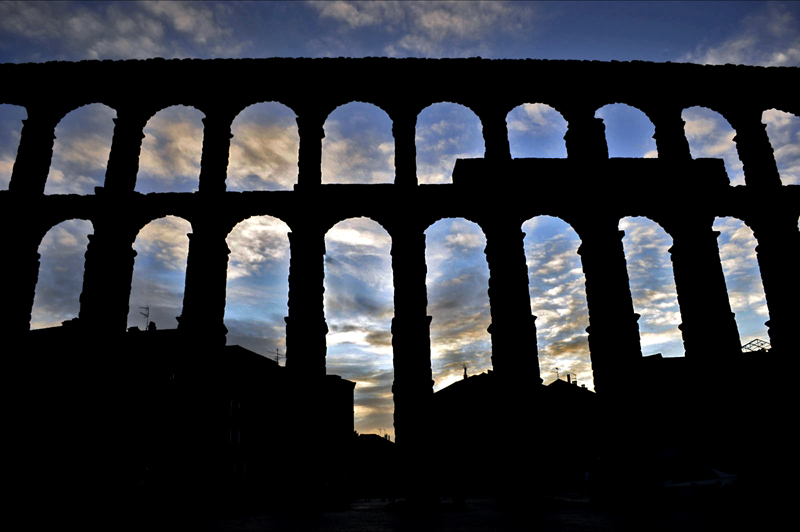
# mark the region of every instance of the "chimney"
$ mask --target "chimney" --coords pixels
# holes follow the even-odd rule
[[[567,374],[567,380],[568,384],[571,384],[571,375],[569,374]]]

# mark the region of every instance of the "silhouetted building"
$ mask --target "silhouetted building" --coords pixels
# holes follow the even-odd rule
[[[64,452],[63,459],[91,490],[110,488],[132,489],[136,486],[170,499],[247,498],[255,502],[281,499],[295,472],[286,456],[291,455],[298,424],[307,421],[298,398],[307,392],[302,380],[292,378],[289,371],[275,361],[237,345],[203,347],[192,343],[179,329],[129,329],[116,345],[96,344],[74,319],[61,327],[33,331],[26,351],[48,359],[66,347],[72,354],[55,362],[63,365],[55,380],[46,383],[49,395],[60,403],[56,408],[69,415],[54,419]],[[335,375],[324,375],[324,402],[316,405],[321,412],[322,425],[314,433],[324,441],[327,452],[320,476],[331,489],[352,467],[353,395],[355,384]],[[117,448],[113,456],[107,454],[108,448]]]

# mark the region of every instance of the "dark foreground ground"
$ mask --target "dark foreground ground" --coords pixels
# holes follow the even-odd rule
[[[156,520],[135,518],[116,528],[147,530],[248,531],[454,531],[494,531],[499,532],[525,530],[546,531],[665,531],[763,530],[769,519],[767,512],[739,504],[695,505],[604,505],[592,503],[586,498],[559,496],[553,498],[543,497],[528,504],[504,505],[492,499],[468,499],[464,508],[456,507],[446,498],[433,511],[419,512],[406,507],[404,501],[356,500],[346,509],[317,512],[302,512],[277,509],[266,513],[240,511],[226,515],[206,513],[201,509],[162,516]]]

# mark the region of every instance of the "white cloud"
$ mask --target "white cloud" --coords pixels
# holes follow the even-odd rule
[[[0,27],[6,31],[26,38],[38,43],[50,44],[58,49],[58,58],[73,59],[119,59],[157,57],[182,57],[198,55],[188,50],[199,48],[213,56],[237,54],[245,47],[250,45],[249,41],[238,40],[224,20],[227,11],[223,9],[212,10],[204,4],[185,2],[130,2],[81,5],[67,2],[36,3],[24,2],[2,2],[0,6]],[[177,34],[178,38],[171,38],[170,32]]]
[[[768,3],[764,9],[746,17],[741,22],[741,26],[737,34],[722,42],[713,44],[706,42],[698,44],[694,51],[685,54],[678,60],[705,64],[745,64],[769,66],[800,66],[800,34],[797,23],[792,15],[785,7],[778,4]]]
[[[191,226],[188,221],[174,216],[169,216],[152,221],[143,228],[137,236],[133,247],[141,257],[137,257],[137,261],[144,259],[148,255],[152,256],[163,268],[172,270],[185,271],[188,253],[189,241],[187,234],[191,232]]]
[[[229,257],[228,280],[260,274],[264,268],[279,261],[288,261],[289,254],[288,227],[284,222],[268,216],[250,217],[240,223],[231,231],[226,240],[231,253]]]
[[[163,110],[149,120],[144,130],[145,135],[139,160],[139,173],[166,183],[199,178],[202,147],[203,129],[199,111],[177,106]]]
[[[497,34],[518,34],[524,31],[530,31],[530,23],[533,17],[533,7],[512,2],[372,2],[339,1],[335,2],[311,2],[322,18],[339,22],[342,32],[370,26],[381,27],[386,34],[400,36],[385,47],[384,52],[390,56],[416,55],[429,57],[438,56],[465,56],[491,53],[486,36]]]

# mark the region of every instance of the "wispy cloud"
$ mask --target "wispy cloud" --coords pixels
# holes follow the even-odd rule
[[[113,119],[117,116],[115,111],[101,104],[92,104],[75,110],[62,119],[55,131],[56,139],[54,143],[51,165],[45,188],[45,194],[93,194],[95,186],[102,186],[111,147],[114,126]]]
[[[773,109],[769,109],[762,114],[762,120],[767,126],[767,131],[774,153],[775,158],[783,185],[795,185],[800,184],[800,118],[791,114]]]
[[[389,56],[457,57],[492,54],[491,36],[512,35],[521,35],[526,31],[530,32],[535,10],[533,6],[510,2],[375,2],[338,1],[334,2],[310,2],[321,18],[333,21],[339,25],[340,32],[345,33],[371,28],[390,36],[382,52]]]
[[[322,178],[324,183],[392,183],[394,179],[394,144],[391,119],[380,109],[374,106],[358,102],[352,102],[335,110],[328,118],[324,125],[325,135],[323,142],[322,165]]]
[[[688,52],[679,58],[679,61],[707,64],[742,64],[780,66],[800,66],[800,33],[798,24],[793,15],[785,6],[775,3],[767,3],[762,10],[747,16],[741,21],[738,32],[722,42],[714,43],[705,41],[697,45],[694,51]]]
[[[170,2],[107,2],[92,4],[69,2],[34,3],[28,2],[3,2],[0,6],[0,29],[8,34],[25,39],[36,45],[34,50],[46,47],[58,50],[56,58],[69,60],[92,59],[120,59],[158,57],[186,57],[195,55],[199,52],[210,57],[231,56],[250,46],[251,42],[237,38],[227,21],[229,10],[223,5],[210,3]],[[34,61],[52,59],[34,51],[19,60]]]
[[[720,114],[703,107],[692,107],[682,111],[682,117],[685,122],[684,130],[690,146],[690,151],[693,158],[710,157],[723,159],[728,176],[732,186],[745,184],[742,164],[739,159],[734,140],[735,131]]]
[[[203,135],[202,112],[183,106],[173,106],[159,112],[149,120],[144,130],[145,136],[142,143],[136,189],[141,192],[194,191],[198,189]]]
[[[433,184],[450,182],[456,159],[482,157],[484,153],[484,145],[481,122],[471,110],[463,106],[450,103],[439,103],[428,107],[419,114],[415,136],[417,155],[417,173],[419,182],[425,184]]]
[[[644,351],[658,349],[664,356],[683,356],[683,349],[680,332],[676,327],[680,322],[680,313],[670,256],[668,250],[672,243],[670,236],[656,223],[642,217],[626,217],[621,220],[619,226],[625,233],[623,241],[632,296],[635,311],[640,315],[639,324],[641,344]],[[644,355],[653,354],[645,351]]]
[[[60,325],[62,321],[77,317],[80,308],[79,299],[82,290],[85,254],[89,236],[93,231],[91,222],[80,220],[68,220],[55,226],[44,236],[38,250],[41,257],[32,313],[31,328],[35,329]]]

